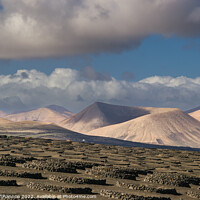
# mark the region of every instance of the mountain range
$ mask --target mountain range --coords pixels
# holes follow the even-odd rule
[[[115,145],[131,147],[153,148],[173,149],[186,150],[196,151],[200,151],[200,149],[198,148],[184,147],[170,146],[162,145],[163,146],[157,145],[149,144],[127,141],[113,138],[96,136],[90,136],[68,130],[59,126],[52,124],[37,122],[30,121],[18,122],[13,122],[9,120],[2,118],[0,118],[0,135],[14,136],[18,136],[25,137],[28,139],[29,137],[42,138],[50,139],[63,140],[79,142],[84,142],[91,143],[91,145],[96,144],[100,144]]]
[[[136,107],[106,104],[107,103],[96,102],[86,108],[79,113],[75,114],[60,106],[52,105],[25,112],[8,115],[2,112],[0,115],[8,120],[1,123],[0,129],[8,132],[11,130],[3,129],[4,125],[2,124],[8,124],[17,123],[17,125],[11,126],[18,130],[19,126],[26,126],[26,132],[28,135],[27,131],[34,130],[34,136],[38,135],[40,138],[41,134],[50,133],[51,137],[66,139],[64,132],[70,133],[71,140],[80,140],[81,137],[84,140],[89,137],[96,137],[100,140],[99,138],[110,138],[107,140],[117,139],[117,141],[132,142],[155,145],[182,146],[200,148],[200,120],[200,110],[197,109],[191,113],[187,113],[175,108],[164,108],[142,107]],[[27,128],[29,124],[33,128]],[[62,133],[58,134],[58,128]],[[49,131],[51,130],[55,130],[55,126],[57,131]],[[48,130],[44,129],[47,127],[48,125]]]

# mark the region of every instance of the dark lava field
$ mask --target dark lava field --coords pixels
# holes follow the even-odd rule
[[[28,138],[9,136],[0,136],[0,199],[15,199],[19,198],[24,199],[54,198],[61,199],[97,199],[102,200],[106,199],[141,200],[183,200],[200,199],[200,152],[188,151],[183,151],[168,149],[153,149],[134,147],[127,147],[103,145],[90,143],[84,143],[46,139]]]

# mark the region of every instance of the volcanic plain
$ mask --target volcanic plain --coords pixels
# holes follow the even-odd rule
[[[24,198],[33,198],[37,199],[37,195],[49,195],[49,198],[57,197],[57,199],[66,199],[64,195],[81,195],[93,199],[114,199],[153,200],[183,200],[200,199],[200,152],[194,151],[184,151],[169,149],[162,149],[116,146],[88,143],[24,137],[20,137],[1,135],[0,142],[0,197],[4,198],[8,195],[17,195]],[[74,196],[74,199],[81,199],[80,196]]]

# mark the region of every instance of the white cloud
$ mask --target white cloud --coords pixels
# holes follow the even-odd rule
[[[17,58],[26,58],[60,56],[104,52],[118,52],[126,49],[138,47],[144,38],[152,34],[160,34],[164,36],[176,35],[184,37],[200,36],[200,0],[124,0],[123,2],[118,0],[25,0],[1,0],[1,4],[3,8],[0,12],[0,58],[6,59]]]
[[[178,107],[182,109],[188,109],[200,105],[200,77],[196,78],[179,77],[175,78],[171,77],[159,77],[161,76],[150,77],[137,82],[131,81],[119,81],[112,77],[108,80],[92,80],[82,76],[82,72],[77,70],[61,68],[56,68],[49,76],[43,73],[35,70],[19,70],[16,74],[8,75],[0,75],[0,100],[6,97],[19,97],[26,107],[31,108],[43,106],[50,104],[55,104],[62,105],[73,111],[78,111],[96,101],[101,101],[116,104],[139,106],[173,107]],[[14,110],[13,106],[11,105],[12,109]]]

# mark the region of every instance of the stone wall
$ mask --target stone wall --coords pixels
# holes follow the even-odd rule
[[[136,190],[148,192],[154,192],[162,194],[169,194],[178,195],[178,194],[175,188],[157,188],[153,187],[140,184],[128,184],[121,182],[117,181],[116,184],[117,187],[122,187],[127,188],[132,190]]]
[[[130,199],[135,200],[171,200],[171,198],[161,197],[151,197],[147,196],[149,197],[140,196],[132,194],[118,192],[110,190],[101,190],[100,193],[100,195],[108,198],[120,199],[127,200],[132,200]]]
[[[39,183],[37,183],[31,182],[27,184],[27,187],[31,189],[44,191],[55,192],[63,193],[80,194],[92,194],[92,189],[90,188],[75,188],[67,187],[52,185],[47,185]]]
[[[93,179],[89,178],[73,177],[69,176],[67,177],[52,175],[50,175],[49,178],[49,180],[51,180],[59,182],[71,183],[82,184],[89,184],[102,185],[106,185],[106,179]]]
[[[131,169],[124,168],[120,168],[107,166],[100,166],[96,167],[92,167],[92,169],[87,169],[85,172],[86,174],[91,175],[95,175],[103,177],[113,178],[128,179],[132,180],[136,180],[137,175],[138,177],[138,172]]]
[[[76,168],[75,168],[71,165],[67,163],[62,162],[58,162],[54,161],[55,162],[49,162],[36,160],[29,163],[24,163],[22,167],[32,169],[41,170],[45,170],[53,172],[57,172],[72,173],[77,173]]]
[[[23,171],[20,171],[16,172],[18,171],[8,170],[0,170],[0,176],[13,177],[27,178],[38,179],[45,179],[43,178],[41,173],[31,173]]]
[[[0,180],[0,186],[17,186],[17,184],[16,180]]]
[[[188,176],[184,174],[176,173],[162,173],[156,172],[150,175],[147,175],[144,180],[146,182],[160,184],[166,185],[170,185],[184,187],[190,187],[189,183],[190,184],[200,185],[200,178],[196,177]]]

